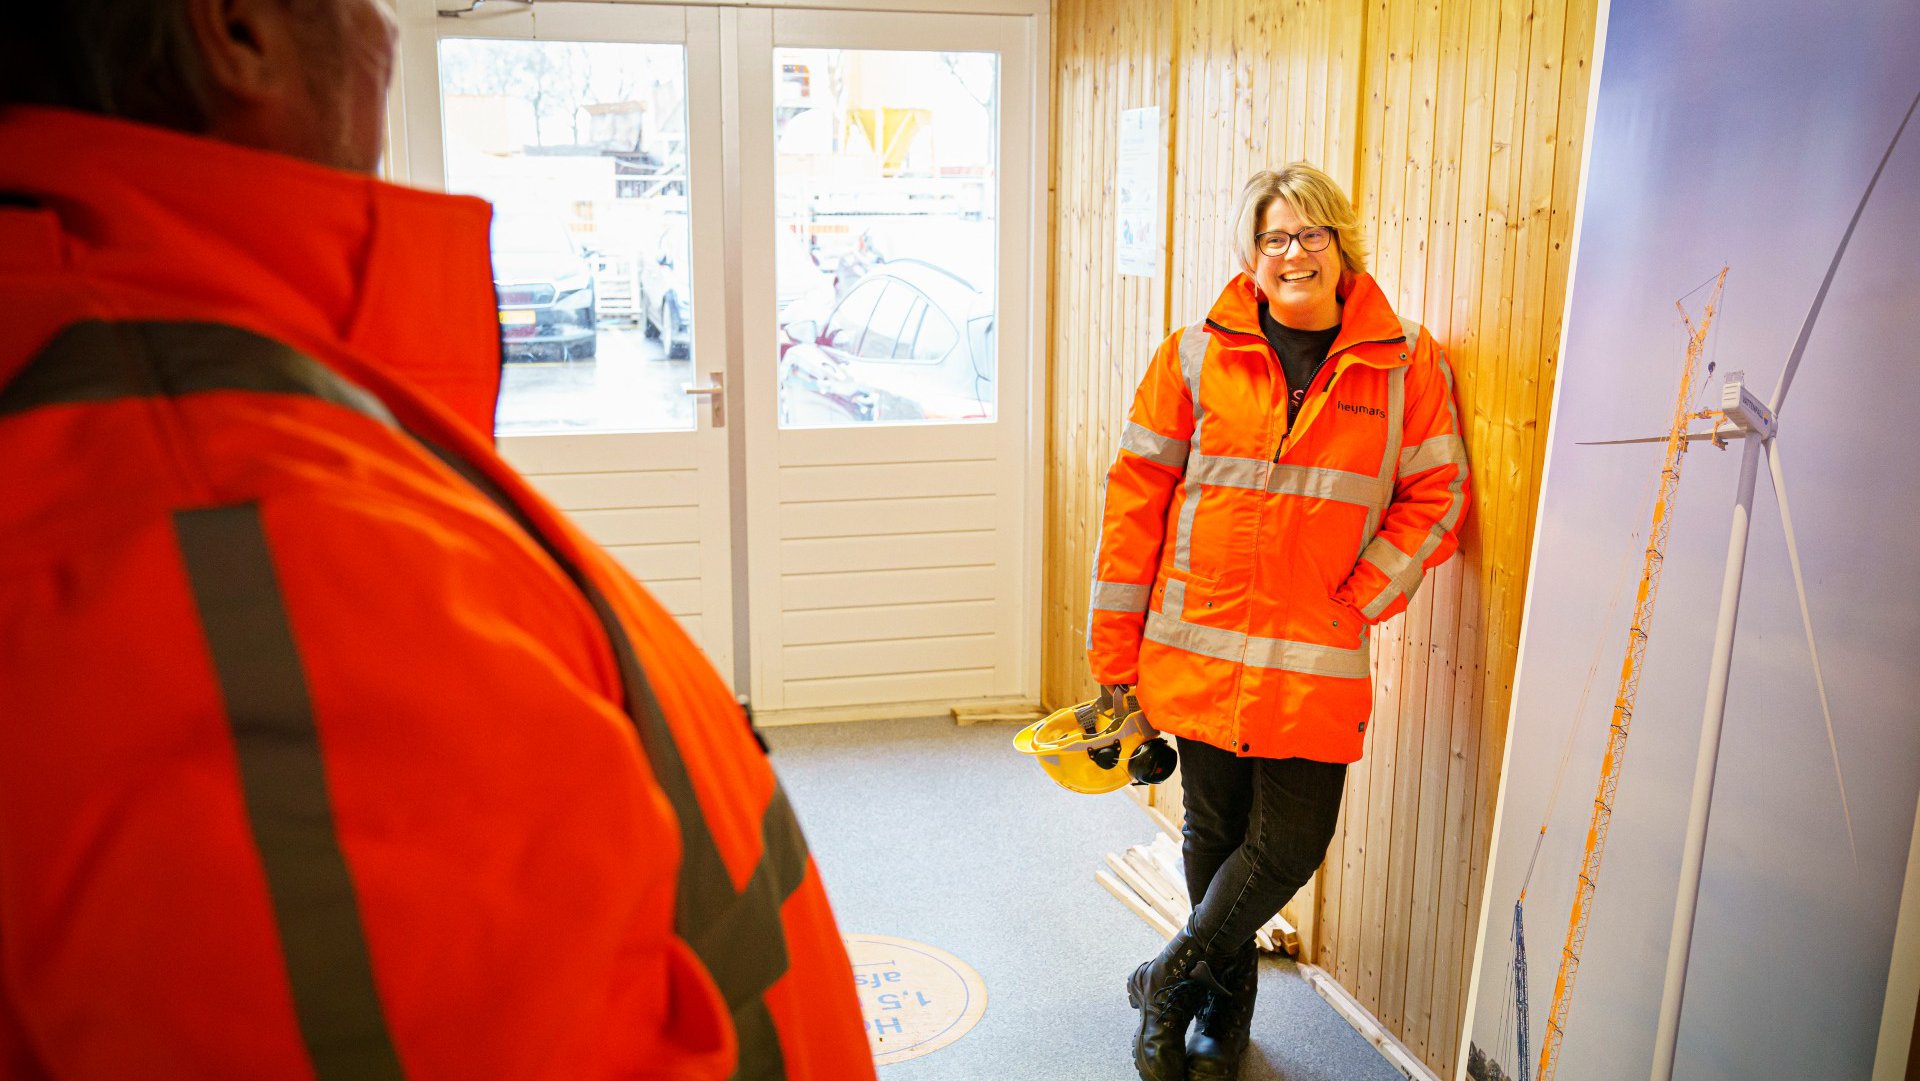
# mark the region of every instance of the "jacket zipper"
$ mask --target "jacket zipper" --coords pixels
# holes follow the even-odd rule
[[[1285,430],[1273,457],[1273,462],[1277,464],[1286,447],[1294,427],[1294,420],[1290,417]],[[1364,345],[1405,343],[1406,339],[1403,334],[1400,338],[1375,340],[1353,343],[1339,351],[1343,353]],[[1311,388],[1319,372],[1334,355],[1330,353],[1315,366],[1308,382],[1309,390],[1308,398],[1313,397]],[[1321,391],[1322,394],[1330,394],[1333,381],[1337,379],[1341,369],[1337,365],[1334,372],[1330,378],[1328,386]],[[1304,410],[1307,399],[1303,399],[1302,409]],[[1356,360],[1356,363],[1367,363],[1362,360]]]
[[[1251,743],[1243,739],[1240,729],[1239,690],[1237,686],[1234,697],[1233,724],[1234,750],[1236,754],[1251,753]],[[1266,487],[1271,481],[1272,469],[1277,465],[1293,427],[1291,417],[1269,467]],[[1264,335],[1254,335],[1249,332],[1226,327],[1209,318],[1205,321],[1206,325],[1227,334],[1238,334],[1258,337],[1264,342]],[[1363,345],[1401,343],[1406,341],[1404,334],[1394,339],[1384,339],[1352,343],[1340,352],[1346,352]],[[1249,596],[1258,596],[1259,562],[1257,558],[1252,563],[1252,578],[1249,582]],[[1264,518],[1266,500],[1262,499],[1258,505],[1254,536],[1258,537],[1261,527],[1259,519]],[[1332,356],[1330,352],[1314,369],[1309,378],[1309,388]],[[1330,393],[1332,382],[1340,374],[1337,366],[1324,393]],[[1244,680],[1245,668],[1243,663],[1237,671],[1236,680]]]
[[[1319,373],[1331,358],[1331,353],[1322,357],[1309,372],[1306,391],[1302,395],[1302,410],[1304,410],[1306,401],[1312,396],[1312,389]],[[1273,457],[1276,463],[1287,438],[1291,434],[1295,421],[1295,414],[1291,407],[1291,388],[1289,387],[1287,422],[1285,431]],[[1332,379],[1331,376],[1328,389],[1330,391]]]

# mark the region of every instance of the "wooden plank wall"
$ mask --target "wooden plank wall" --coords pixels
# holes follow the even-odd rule
[[[1099,526],[1101,488],[1133,390],[1155,345],[1174,327],[1199,318],[1232,272],[1225,221],[1240,183],[1255,168],[1308,158],[1348,187],[1370,229],[1374,273],[1401,313],[1417,315],[1449,351],[1475,479],[1475,503],[1459,556],[1431,578],[1410,610],[1376,636],[1376,716],[1367,757],[1351,771],[1342,825],[1320,877],[1315,959],[1436,1070],[1450,1076],[1458,1044],[1497,786],[1566,286],[1598,0],[1089,0],[1060,0],[1055,6],[1051,338],[1048,372],[1047,521],[1043,698],[1055,706],[1091,695],[1083,654],[1089,569]],[[1114,266],[1115,135],[1121,109],[1160,106],[1169,163],[1165,271],[1158,279],[1118,276]]]

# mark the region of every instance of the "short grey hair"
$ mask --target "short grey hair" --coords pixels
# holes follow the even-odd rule
[[[1274,199],[1283,199],[1305,222],[1334,229],[1346,272],[1353,274],[1365,273],[1368,251],[1360,221],[1347,195],[1329,175],[1307,162],[1297,161],[1279,170],[1263,170],[1252,175],[1242,189],[1232,215],[1232,245],[1243,271],[1253,273],[1257,252],[1256,238]]]

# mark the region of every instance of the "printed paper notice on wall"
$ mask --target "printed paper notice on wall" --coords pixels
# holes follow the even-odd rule
[[[1120,115],[1117,172],[1116,256],[1119,273],[1150,277],[1158,273],[1162,245],[1160,230],[1165,207],[1161,192],[1162,162],[1160,131],[1160,111],[1157,106],[1124,110]]]

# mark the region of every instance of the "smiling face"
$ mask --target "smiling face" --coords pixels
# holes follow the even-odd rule
[[[1336,291],[1343,270],[1338,235],[1322,251],[1308,252],[1295,239],[1280,256],[1268,256],[1255,247],[1253,273],[1255,283],[1266,299],[1271,315],[1284,325],[1301,330],[1329,329],[1340,321],[1340,307]],[[1275,198],[1266,209],[1258,234],[1278,230],[1294,234],[1315,224],[1302,218],[1284,198]]]

